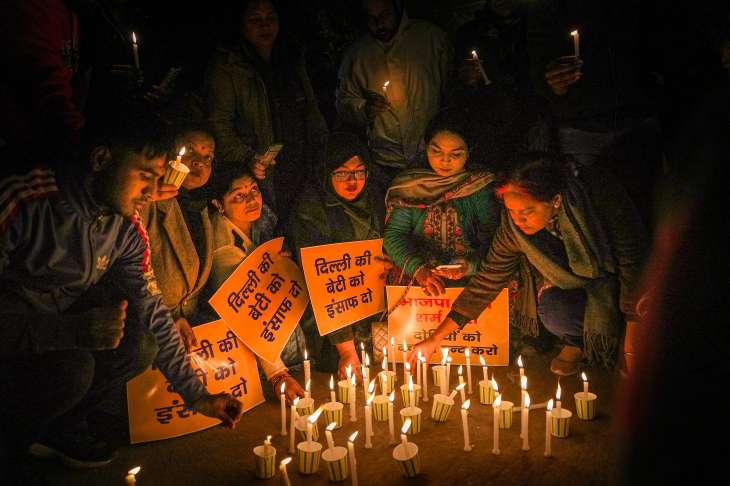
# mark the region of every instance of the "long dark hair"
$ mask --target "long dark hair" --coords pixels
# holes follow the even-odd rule
[[[500,199],[505,192],[514,191],[526,194],[541,202],[549,202],[556,195],[564,190],[569,173],[563,161],[558,156],[543,152],[530,152],[517,157],[513,168],[498,174],[495,186],[495,193]]]

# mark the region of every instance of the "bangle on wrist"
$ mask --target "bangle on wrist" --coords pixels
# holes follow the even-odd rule
[[[289,371],[285,371],[281,373],[277,375],[276,375],[270,379],[270,383],[275,387],[279,385],[282,381],[291,376],[288,372]]]

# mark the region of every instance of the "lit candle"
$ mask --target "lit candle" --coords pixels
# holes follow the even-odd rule
[[[412,378],[411,374],[411,370],[410,363],[409,362],[405,362],[404,366],[405,368],[405,382],[403,383],[408,383]]]
[[[421,362],[423,357],[420,349],[418,351],[416,365],[417,384],[421,387],[423,386],[422,383],[422,369]]]
[[[334,449],[335,446],[332,434],[332,430],[336,429],[337,423],[335,422],[331,422],[326,428],[325,433],[328,446],[329,449]]]
[[[183,146],[178,153],[175,164],[175,167],[178,168],[180,167],[182,157],[185,153],[186,152],[186,148]]]
[[[386,100],[388,100],[387,89],[390,82],[389,80],[385,82],[382,87],[383,95],[384,96]]]
[[[521,355],[519,355],[517,360],[517,364],[519,368],[519,372],[521,388],[522,388],[521,393],[520,407],[524,407],[524,393],[525,387],[522,386],[524,377],[524,366]]]
[[[383,346],[383,371],[387,371],[388,361],[387,346]]]
[[[481,75],[484,81],[485,85],[487,85],[491,84],[491,82],[487,76],[482,65],[481,61],[480,61],[476,50],[472,50],[471,55],[472,53],[472,58],[477,64]]]
[[[290,418],[290,442],[289,453],[294,454],[296,450],[295,447],[295,423],[298,417],[298,414],[296,408],[301,398],[296,397],[292,403],[291,407]]]
[[[403,343],[403,354],[404,374],[404,384],[408,383],[407,373],[409,373],[410,372],[406,369],[407,355],[407,344],[404,338]]]
[[[394,407],[395,393],[393,390],[388,397],[388,412],[389,428],[389,432],[390,436],[389,441],[390,445],[395,444],[394,421]]]
[[[497,394],[497,396],[493,404],[493,447],[492,452],[495,456],[500,454],[499,443],[499,417],[501,406],[501,394]]]
[[[412,376],[409,376],[408,388],[409,394],[409,402],[411,407],[415,407],[417,406],[415,400],[415,393],[414,389]]]
[[[323,409],[319,408],[307,418],[307,429],[306,434],[309,447],[311,448],[312,437],[313,433],[313,427],[320,415]]]
[[[305,398],[311,398],[311,393],[310,389],[311,385],[311,380],[307,380],[306,382],[305,389]]]
[[[425,403],[429,401],[428,392],[428,385],[429,379],[428,368],[428,364],[425,358],[422,355],[421,360],[423,369],[422,376],[423,376],[422,380],[423,388],[422,399]]]
[[[365,368],[366,378],[369,383],[370,380],[370,374],[369,370],[370,364],[369,354],[367,352],[365,355]]]
[[[580,56],[579,39],[579,31],[577,30],[573,30],[570,35],[573,37],[574,51],[575,58]]]
[[[141,468],[142,467],[138,466],[129,470],[126,477],[125,476],[125,481],[128,486],[132,486],[136,485],[136,475],[140,472]]]
[[[488,369],[486,363],[486,362],[482,356],[480,356],[480,362],[482,366],[483,372],[483,379],[484,381],[488,381]]]
[[[361,363],[364,364],[365,362],[365,354],[364,343],[361,342],[360,344],[361,352]]]
[[[557,414],[558,418],[562,417],[561,410],[562,412],[561,401],[561,387],[559,383],[558,384],[556,394],[555,396],[556,400],[556,404]]]
[[[330,392],[330,396],[331,402],[335,402],[336,401],[336,397],[334,389],[334,379],[332,374],[329,382]]]
[[[367,389],[369,385],[368,372],[367,374],[365,366],[361,366],[361,372],[363,380],[363,389],[364,393],[367,393]]]
[[[370,409],[367,414],[369,417],[371,424],[370,436],[374,436],[374,430],[372,426],[372,402],[375,397],[374,389],[375,391],[375,381],[371,382],[365,395],[367,398],[368,396],[366,405],[370,405]]]
[[[305,348],[304,355],[304,359],[303,363],[304,369],[304,382],[306,383],[310,381],[311,379],[310,361],[308,358],[308,352]]]
[[[387,374],[388,368],[387,355],[385,355],[382,362],[382,370],[380,374],[379,374],[381,382],[381,391],[384,395],[385,394],[387,390]],[[383,349],[385,350],[385,346]]]
[[[372,425],[371,404],[374,399],[374,394],[367,397],[365,408],[365,448],[372,448],[371,436],[373,435],[372,430]]]
[[[586,375],[585,372],[582,372],[581,377],[582,377],[583,385],[583,390],[584,396],[587,400],[587,396],[589,389],[589,383]]]
[[[395,377],[396,375],[396,360],[395,345],[395,341],[394,337],[391,337],[390,340],[391,351],[392,361],[392,370],[394,374]]]
[[[470,349],[466,347],[465,352],[466,363],[467,375],[467,384],[468,394],[471,395],[472,393],[472,379],[470,359]]]
[[[355,431],[349,436],[348,441],[348,447],[350,463],[351,475],[352,486],[358,486],[357,464],[355,455],[354,442],[358,434],[358,431]]]
[[[529,425],[528,427],[530,400],[529,393],[525,392],[524,404],[521,410],[521,424],[522,450],[526,451],[530,450],[528,439],[528,433]]]
[[[291,462],[292,458],[290,457],[286,457],[288,458],[283,459],[280,464],[281,480],[282,480],[283,486],[291,486],[291,483],[288,476],[287,471],[287,465]]]
[[[408,446],[407,435],[406,435],[412,424],[412,420],[411,418],[407,418],[404,422],[404,423],[401,429],[401,440],[403,447],[404,451],[408,451]]]
[[[464,387],[467,386],[463,383],[459,385],[451,392],[450,396],[449,394],[449,399],[452,400],[455,398],[456,394],[460,392],[463,394]]]
[[[350,378],[350,387],[349,391],[350,399],[350,421],[353,422],[357,421],[356,414],[356,389],[355,385],[357,380],[353,374]]]
[[[133,56],[134,60],[135,68],[139,70],[140,68],[139,56],[138,49],[138,45],[136,37],[136,33],[132,32],[132,40]]]
[[[447,356],[446,371],[446,381],[447,381],[446,385],[446,389],[450,388],[450,371],[452,360],[451,356]]]
[[[463,369],[461,365],[458,368],[458,375],[459,385],[460,385],[464,384],[463,375]],[[462,404],[465,402],[465,394],[464,387],[462,387],[460,391],[461,398]]]
[[[352,375],[352,365],[350,364],[349,363],[346,367],[346,376],[348,381],[351,379]]]
[[[271,451],[270,452],[271,446],[271,435],[268,435],[265,440],[263,444],[264,446],[264,451],[265,455],[269,455]]]
[[[468,400],[463,403],[461,410],[462,421],[464,441],[464,451],[471,451],[472,449],[470,443],[468,424],[468,410],[470,406],[470,400]]]
[[[441,351],[442,351],[441,370],[440,390],[442,395],[446,395],[448,390],[446,384],[446,367],[448,355],[448,348],[442,348]]]
[[[280,396],[281,418],[281,433],[282,437],[287,435],[286,424],[286,398],[285,394],[286,382],[282,382],[280,389]]]
[[[522,374],[520,378],[521,396],[521,407],[520,405],[521,410],[525,408],[525,399],[527,387],[527,377],[523,375]],[[520,436],[522,439],[523,435],[522,429],[521,430]],[[524,416],[523,414],[521,420],[524,421]]]
[[[546,414],[545,437],[545,447],[544,456],[548,457],[552,456],[551,449],[551,414],[553,407],[553,399],[550,399],[547,405]]]

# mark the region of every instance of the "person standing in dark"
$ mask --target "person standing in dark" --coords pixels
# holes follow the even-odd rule
[[[242,1],[236,13],[240,19],[235,38],[228,44],[216,50],[206,72],[206,100],[209,123],[215,136],[219,155],[224,163],[248,163],[260,184],[266,200],[278,214],[288,214],[289,209],[324,147],[327,130],[306,72],[302,52],[279,35],[279,17],[274,4],[269,0]],[[282,150],[268,167],[261,155],[274,143],[284,144]]]

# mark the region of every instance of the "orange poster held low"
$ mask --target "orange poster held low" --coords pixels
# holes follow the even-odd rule
[[[432,335],[434,331],[449,313],[454,302],[464,288],[446,288],[444,294],[437,296],[428,296],[420,287],[411,287],[404,297],[405,287],[387,285],[386,290],[389,308],[399,297],[401,301],[388,317],[388,339],[394,337],[400,351],[402,351],[404,339],[408,348]],[[463,329],[454,331],[441,342],[440,346],[448,349],[454,365],[466,364],[465,349],[469,348],[472,356],[484,358],[489,366],[507,366],[509,362],[509,311],[508,290],[504,289],[477,319],[469,322]],[[436,352],[431,358],[434,363],[441,359],[441,353]],[[402,362],[403,352],[395,352],[395,359]]]
[[[257,362],[254,355],[236,336],[221,319],[207,324],[196,326],[194,331],[200,347],[190,352],[191,365],[210,393],[227,392],[242,402],[244,413],[265,401],[259,376]],[[127,383],[130,438],[132,444],[176,437],[205,429],[219,424],[220,420],[208,417],[188,409],[180,396],[171,389],[170,385],[159,370],[150,368]]]
[[[274,362],[280,354],[303,314],[309,301],[309,297],[301,270],[291,258],[279,255],[283,244],[283,238],[277,238],[264,243],[255,249],[236,269],[209,300],[210,304],[241,340],[257,355],[268,362]]]
[[[382,239],[375,239],[331,244],[305,248],[301,248],[301,261],[319,333],[323,336],[385,309],[384,282],[380,277],[383,271],[383,266],[374,259],[382,254]]]

